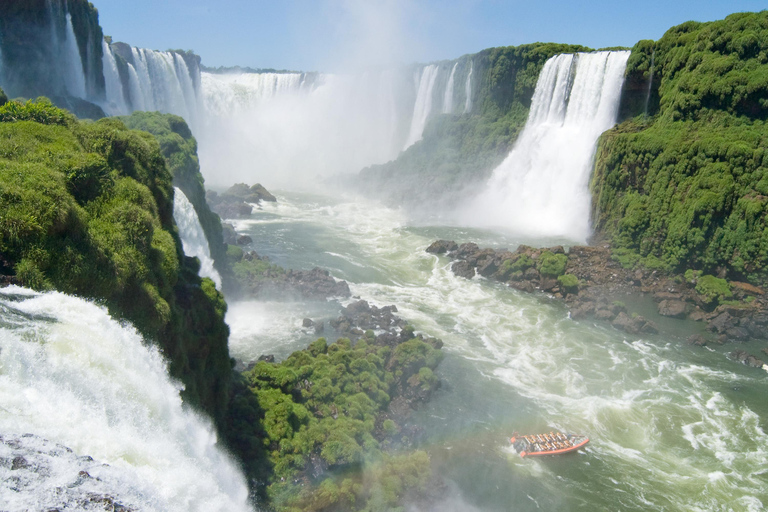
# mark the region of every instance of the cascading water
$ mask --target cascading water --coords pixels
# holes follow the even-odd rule
[[[473,62],[470,62],[470,69],[466,79],[465,88],[465,104],[464,113],[468,113],[471,112],[472,104],[472,94],[471,83],[473,71]]]
[[[647,118],[648,114],[648,109],[653,82],[654,65],[655,55],[655,48],[652,52],[650,68],[650,75],[644,105],[644,118]]]
[[[548,60],[540,73],[526,125],[507,158],[493,173],[485,190],[460,214],[460,218],[474,225],[497,227],[525,236],[560,237],[584,243],[589,235],[589,215],[590,199],[588,184],[596,141],[600,134],[615,124],[624,71],[629,52],[623,51],[557,55]]]
[[[230,459],[217,446],[213,427],[182,405],[178,385],[169,379],[162,355],[146,344],[133,328],[111,318],[103,307],[56,292],[40,294],[16,286],[0,289],[0,458],[9,462],[0,464],[0,501],[4,510],[95,510],[106,505],[98,496],[106,496],[130,510],[167,511],[247,511],[248,490],[243,477]]]
[[[406,149],[416,142],[421,140],[424,128],[432,109],[432,95],[439,69],[437,65],[429,65],[424,67],[418,80],[418,90],[415,104],[408,138],[403,149]]]
[[[208,277],[214,281],[218,289],[221,289],[221,276],[214,267],[213,260],[210,255],[210,247],[194,207],[180,188],[174,187],[174,218],[179,229],[179,233],[183,246],[184,253],[191,257],[197,257],[200,262],[200,276]]]
[[[304,75],[300,73],[243,73],[221,74],[202,73],[201,78],[203,90],[203,100],[206,111],[210,114],[219,115],[231,114],[233,110],[242,109],[252,109],[258,106],[260,102],[274,98],[279,95],[295,93],[299,91],[303,82]]]
[[[61,62],[63,75],[66,88],[69,95],[85,99],[87,96],[85,75],[79,48],[75,35],[72,23],[71,15],[67,12],[66,17],[66,36],[61,49]]]
[[[196,135],[200,143],[201,166],[206,170],[207,183],[224,186],[239,181],[261,181],[271,186],[318,187],[318,177],[355,172],[374,163],[382,163],[394,158],[402,147],[407,127],[403,125],[410,119],[410,103],[406,113],[402,107],[411,91],[403,92],[404,74],[385,70],[353,75],[336,74],[262,73],[215,74],[202,72],[202,124]]]
[[[109,45],[103,39],[102,44],[102,65],[105,81],[105,87],[106,101],[103,107],[106,112],[111,115],[119,115],[127,113],[128,109],[125,103],[123,88],[116,62],[114,55]]]
[[[453,67],[451,71],[445,91],[444,95],[442,112],[450,114],[453,110],[454,77],[458,63],[457,61]]]

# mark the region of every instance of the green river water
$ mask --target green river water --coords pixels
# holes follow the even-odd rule
[[[420,332],[443,339],[446,356],[437,371],[443,386],[411,420],[424,429],[416,444],[430,453],[433,467],[448,485],[443,499],[434,510],[524,511],[543,510],[571,511],[604,510],[639,511],[758,511],[768,504],[767,373],[729,361],[727,355],[735,346],[704,348],[688,346],[684,339],[702,326],[654,317],[666,334],[633,336],[589,320],[571,321],[563,304],[543,294],[525,294],[478,277],[468,281],[451,274],[449,259],[425,253],[426,246],[438,238],[475,242],[482,247],[513,248],[522,243],[545,246],[565,240],[518,240],[498,233],[452,227],[415,226],[400,212],[367,202],[314,195],[277,192],[278,203],[266,203],[248,219],[233,221],[238,231],[254,238],[250,249],[287,268],[308,269],[319,265],[349,283],[352,293],[378,306],[396,304],[400,315]],[[227,318],[232,330],[230,349],[233,356],[247,361],[268,353],[281,359],[317,337],[301,327],[302,318],[326,319],[338,316],[341,305],[336,302],[283,302],[253,301],[231,304]],[[592,441],[579,453],[541,459],[521,459],[508,445],[510,433],[554,430],[587,435]],[[624,300],[643,315],[652,316],[655,308],[647,300]],[[758,354],[763,343],[738,347]]]

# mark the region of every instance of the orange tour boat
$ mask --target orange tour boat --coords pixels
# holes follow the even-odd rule
[[[551,432],[543,434],[522,435],[516,432],[510,437],[510,441],[517,452],[522,457],[526,457],[550,455],[557,455],[575,451],[586,445],[589,441],[588,437],[577,435],[568,435],[557,432]]]

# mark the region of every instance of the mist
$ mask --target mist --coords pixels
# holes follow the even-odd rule
[[[267,187],[296,190],[314,189],[325,177],[356,173],[366,166],[386,162],[397,157],[404,146],[410,128],[420,69],[407,63],[421,45],[405,20],[414,19],[416,7],[405,1],[381,1],[366,3],[347,1],[327,8],[328,21],[317,23],[331,33],[313,32],[311,36],[333,39],[338,52],[320,59],[327,67],[320,72],[277,74],[223,74],[202,73],[202,98],[203,120],[196,129],[202,171],[209,187],[225,187],[236,182],[261,183]]]

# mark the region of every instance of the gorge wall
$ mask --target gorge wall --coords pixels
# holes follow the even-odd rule
[[[633,49],[627,66],[627,82],[620,112],[627,120],[600,138],[592,184],[593,221],[597,236],[614,241],[617,256],[628,265],[639,264],[681,272],[691,268],[731,279],[765,283],[768,263],[768,236],[766,229],[766,206],[768,202],[768,156],[765,124],[768,112],[768,12],[733,14],[724,20],[708,23],[689,22],[670,29],[659,41],[640,41]]]

